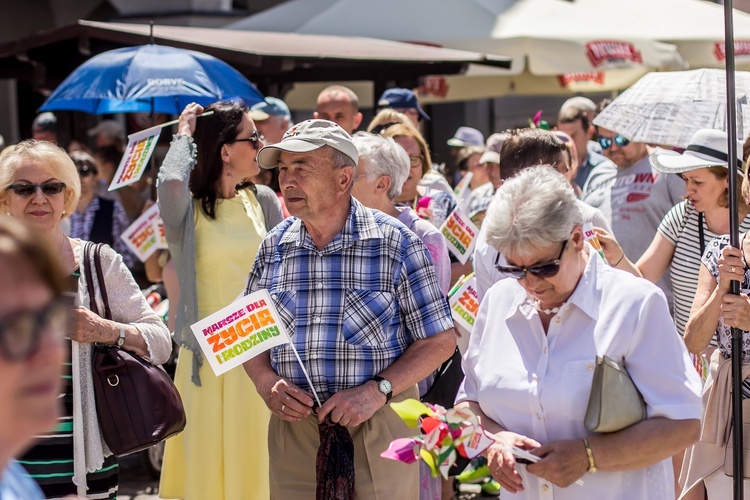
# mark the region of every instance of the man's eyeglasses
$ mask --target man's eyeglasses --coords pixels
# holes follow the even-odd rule
[[[411,169],[412,168],[420,167],[422,165],[424,158],[422,155],[417,155],[415,156],[409,156]]]
[[[54,300],[41,309],[34,311],[26,311],[15,314],[0,321],[0,357],[8,361],[14,362],[27,360],[38,350],[43,333],[48,332],[62,338],[66,330],[69,310],[68,306],[62,300]]]
[[[26,197],[33,196],[39,187],[44,195],[49,196],[60,194],[66,187],[66,184],[62,182],[46,182],[48,183],[36,184],[30,184],[26,183],[9,185],[6,191],[12,190],[17,196]]]
[[[613,142],[619,147],[624,147],[630,144],[631,141],[626,138],[620,134],[616,134],[613,138],[603,137],[599,137],[598,141],[602,149],[605,150],[610,148]]]
[[[255,150],[259,149],[259,141],[264,140],[264,136],[259,134],[258,130],[255,130],[251,136],[247,138],[238,138],[231,141],[227,141],[227,143],[246,142],[250,142]]]
[[[538,264],[528,267],[509,266],[499,265],[500,253],[496,258],[494,265],[497,270],[505,275],[505,276],[519,280],[523,278],[529,273],[540,278],[547,278],[555,276],[559,272],[560,268],[561,259],[568,241],[567,239],[562,245],[561,250],[557,258],[547,263]]]

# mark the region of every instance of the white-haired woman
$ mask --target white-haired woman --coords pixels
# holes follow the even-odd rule
[[[429,222],[421,218],[409,207],[397,207],[393,200],[400,195],[402,187],[410,172],[409,154],[390,137],[384,137],[368,133],[356,133],[353,138],[359,154],[352,191],[352,195],[367,207],[377,209],[399,220],[418,236],[424,243],[431,257],[441,289],[446,295],[450,287],[451,266],[446,242],[441,233]],[[440,478],[433,478],[428,467],[420,462],[420,500],[440,500],[442,484]],[[434,375],[430,376],[419,382],[420,396],[425,394],[434,381]]]
[[[86,241],[65,236],[60,223],[75,210],[80,196],[80,178],[76,166],[64,150],[50,142],[27,140],[15,145],[11,151],[0,158],[0,204],[8,214],[39,231],[57,253],[66,275],[70,277],[68,291],[76,295],[76,306],[73,310],[74,326],[69,329],[71,360],[63,377],[62,399],[64,412],[56,428],[45,434],[25,456],[22,463],[42,488],[46,496],[55,498],[76,494],[90,498],[113,498],[117,495],[118,479],[117,459],[109,453],[101,438],[94,397],[91,361],[91,347],[94,342],[116,345],[148,359],[153,365],[167,361],[172,349],[170,334],[163,322],[151,309],[119,254],[106,245],[101,250],[101,263],[113,320],[103,319],[88,309],[92,296],[100,311],[104,310],[100,291],[89,289],[86,283],[83,248]]]
[[[352,195],[369,208],[375,208],[398,219],[418,236],[426,246],[432,258],[439,284],[446,295],[450,287],[450,261],[445,240],[441,233],[429,222],[421,218],[409,207],[397,207],[393,201],[401,194],[402,188],[410,172],[410,162],[408,154],[392,138],[361,132],[354,135],[353,139],[360,155],[354,179]]]
[[[655,285],[610,267],[584,241],[575,194],[567,179],[547,166],[526,168],[499,187],[484,222],[488,243],[504,255],[506,263],[498,269],[511,278],[495,283],[482,303],[468,349],[463,360],[465,379],[456,401],[475,410],[497,441],[486,453],[492,475],[516,498],[538,498],[543,491],[558,499],[666,499],[675,497],[670,457],[698,438],[700,410],[700,381],[690,363],[686,349],[675,332],[664,295]],[[605,355],[623,364],[645,400],[648,418],[621,431],[605,434],[591,434],[583,425],[597,356]],[[510,449],[515,445],[543,458],[533,465],[518,465]],[[583,486],[572,484],[585,475]]]

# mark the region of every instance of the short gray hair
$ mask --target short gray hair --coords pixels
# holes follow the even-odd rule
[[[369,175],[380,176],[387,176],[392,180],[387,195],[391,201],[401,194],[402,188],[409,175],[410,169],[410,160],[406,151],[391,138],[364,132],[359,132],[353,136],[353,141],[358,151],[361,160],[364,156],[369,162]]]
[[[576,225],[582,224],[582,217],[574,191],[564,176],[549,166],[543,165],[524,169],[499,187],[489,207],[483,224],[486,228],[486,237],[488,244],[506,256],[510,254],[517,255],[548,247],[553,242],[566,241]]]
[[[329,151],[330,155],[331,163],[333,170],[337,170],[345,166],[352,166],[356,169],[357,161],[350,157],[344,153],[330,146],[326,145],[322,147]],[[352,175],[352,179],[348,187],[348,191],[351,192],[354,182],[354,175]]]

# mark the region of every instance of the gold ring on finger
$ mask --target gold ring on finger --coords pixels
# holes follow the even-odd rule
[[[736,270],[735,266],[732,266],[731,268],[731,272],[734,273],[735,273]]]
[[[286,405],[284,404],[282,404],[281,411],[283,414],[285,411]]]

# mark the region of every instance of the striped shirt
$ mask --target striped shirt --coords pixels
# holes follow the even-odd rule
[[[657,229],[659,233],[675,246],[675,250],[670,267],[670,276],[673,284],[674,300],[674,318],[677,331],[680,335],[684,335],[685,326],[689,318],[695,293],[697,289],[702,254],[699,227],[699,213],[688,199],[674,206],[666,215]],[[714,238],[720,236],[709,230],[704,219],[703,224],[705,249]],[[750,215],[744,219],[740,227],[740,232],[747,232],[750,228]],[[717,346],[716,340],[712,339],[710,346]]]
[[[369,210],[352,197],[350,213],[341,232],[321,250],[317,248],[301,220],[295,217],[286,219],[269,232],[261,245],[248,280],[245,295],[260,289],[268,290],[317,392],[325,399],[342,390],[361,385],[395,362],[412,343],[452,328],[453,324],[447,303],[439,286],[425,247],[418,237],[397,220],[377,210]],[[271,349],[271,364],[275,372],[302,388],[310,389],[289,344]]]
[[[34,444],[18,461],[41,488],[46,499],[57,499],[77,495],[77,487],[72,481],[74,470],[72,366],[69,353],[63,368],[61,393],[59,397],[62,404],[62,411],[55,427],[49,431],[35,437]],[[117,496],[119,471],[117,458],[111,455],[105,459],[101,469],[87,474],[87,499],[113,499]],[[69,287],[71,291],[76,287],[77,280],[80,275],[77,269],[69,280]],[[66,348],[70,354],[71,342],[66,339]]]

